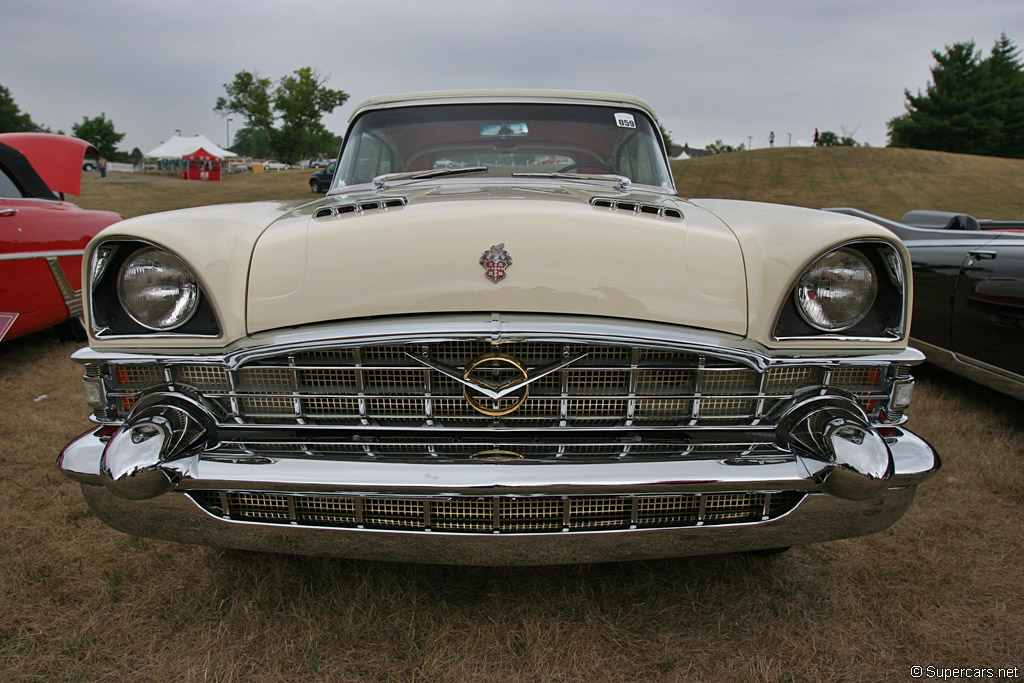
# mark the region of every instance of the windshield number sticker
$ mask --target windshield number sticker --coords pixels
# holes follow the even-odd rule
[[[614,113],[616,124],[619,127],[634,129],[637,127],[633,115],[629,113]]]

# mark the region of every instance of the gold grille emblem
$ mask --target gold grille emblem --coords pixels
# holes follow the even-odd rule
[[[572,355],[566,354],[562,359],[530,373],[522,363],[513,357],[502,353],[485,354],[468,363],[464,371],[429,358],[426,354],[418,355],[405,351],[406,356],[437,371],[463,385],[464,396],[472,408],[485,415],[496,417],[509,414],[520,408],[527,399],[530,384],[574,363],[587,356],[588,351]]]
[[[464,374],[464,396],[471,406],[480,413],[490,416],[500,416],[510,414],[523,405],[529,395],[529,375],[525,367],[517,360],[511,356],[499,353],[491,353],[478,358],[468,364]],[[475,390],[475,386],[492,392],[499,392],[515,385],[522,385],[511,393],[497,398]]]
[[[523,459],[523,455],[512,451],[499,449],[482,450],[469,456],[471,460],[490,462],[508,462],[520,459]]]

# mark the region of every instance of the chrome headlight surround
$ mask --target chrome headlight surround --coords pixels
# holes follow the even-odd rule
[[[826,338],[868,341],[896,341],[902,338],[909,319],[908,262],[896,245],[880,239],[867,239],[836,245],[816,258],[798,274],[792,283],[776,319],[773,338],[780,341]],[[824,300],[816,300],[818,293],[824,294]],[[867,283],[873,279],[873,287]]]
[[[192,319],[198,309],[199,299],[199,287],[191,271],[175,256],[157,247],[145,246],[132,253],[121,266],[117,278],[117,293],[121,306],[132,320],[149,330],[166,331],[177,329]]]
[[[869,312],[875,301],[878,289],[877,276],[874,268],[866,257],[856,250],[848,247],[842,247],[833,250],[820,257],[801,274],[793,294],[795,299],[798,313],[810,325],[819,331],[836,332],[847,330],[863,320]]]
[[[145,336],[183,336],[209,338],[219,336],[220,328],[210,300],[205,294],[201,281],[181,258],[162,246],[138,238],[114,237],[92,247],[89,264],[84,270],[89,280],[85,289],[90,315],[91,333],[99,339]]]

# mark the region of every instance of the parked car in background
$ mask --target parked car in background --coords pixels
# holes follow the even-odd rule
[[[325,193],[332,183],[337,163],[333,160],[323,169],[311,174],[309,184],[313,193]]]
[[[330,189],[323,198],[201,208],[136,217],[97,236],[87,251],[90,279],[84,290],[91,346],[76,353],[97,427],[67,445],[58,462],[102,521],[130,534],[243,549],[450,564],[559,564],[776,549],[881,531],[898,520],[939,462],[934,450],[903,426],[921,353],[907,347],[911,292],[908,250],[890,231],[858,218],[777,205],[678,197],[654,112],[644,100],[624,94],[485,90],[376,97],[355,108]],[[539,165],[536,160],[561,157],[571,163]]]
[[[1011,232],[1024,232],[1024,221],[999,221],[988,219],[979,219],[967,214],[951,212],[927,210],[915,210],[907,213],[900,219],[899,223],[908,226],[920,228],[948,230],[973,230]]]
[[[911,343],[925,351],[930,362],[1014,397],[1024,399],[1024,286],[1024,237],[1019,232],[1024,224],[1016,221],[980,221],[966,214],[929,211],[911,211],[899,222],[851,208],[827,209],[868,219],[893,231],[907,245],[912,258],[915,296]]]
[[[292,167],[288,164],[274,160],[269,160],[261,162],[264,170],[269,171],[275,171],[288,170]]]
[[[249,173],[253,164],[255,163],[250,157],[239,157],[237,158],[229,158],[226,163],[226,169],[228,173]]]
[[[95,151],[89,143],[69,136],[36,133],[0,134],[0,340],[10,339],[54,326],[63,338],[85,339],[80,323],[82,255],[87,242],[103,228],[122,219],[114,212],[86,210],[62,199],[65,193],[77,195],[80,191],[82,160],[86,150]]]

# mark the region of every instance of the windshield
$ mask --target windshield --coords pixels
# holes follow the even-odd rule
[[[671,190],[673,185],[656,128],[644,112],[621,107],[572,104],[473,103],[467,104],[421,105],[368,111],[357,119],[348,134],[334,181],[333,189],[370,183],[377,176],[399,173],[413,174],[438,169],[479,169],[452,177],[509,177],[524,173],[618,174],[629,178],[633,183]]]

